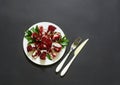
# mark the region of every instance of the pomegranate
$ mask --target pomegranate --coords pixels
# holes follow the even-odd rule
[[[53,42],[60,40],[61,36],[62,35],[58,32],[56,32],[52,37],[52,41],[55,41]]]
[[[62,48],[62,46],[59,41],[62,39],[61,34],[60,32],[56,32],[55,29],[56,31],[56,27],[52,25],[49,25],[47,30],[44,29],[43,26],[35,26],[38,28],[35,28],[35,32],[30,30],[28,31],[31,32],[30,39],[32,39],[34,46],[28,44],[27,46],[27,50],[28,52],[33,51],[32,57],[35,58],[37,58],[39,56],[41,60],[45,60],[47,55],[49,54],[49,59],[52,59],[56,57],[61,50]],[[29,42],[29,39],[28,40]]]
[[[59,52],[61,51],[62,47],[62,45],[58,43],[54,42],[56,43],[53,43],[53,47],[54,51]]]

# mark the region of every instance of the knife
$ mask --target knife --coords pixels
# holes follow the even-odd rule
[[[64,76],[67,71],[74,60],[79,53],[88,41],[90,39],[87,39],[81,43],[76,49],[74,52],[74,55],[67,65],[65,66],[63,70],[62,70],[60,75],[63,76]]]

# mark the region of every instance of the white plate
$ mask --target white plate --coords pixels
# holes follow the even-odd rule
[[[39,65],[48,66],[46,65],[51,65],[59,61],[62,57],[65,52],[66,48],[65,46],[60,52],[57,57],[56,57],[52,60],[50,60],[46,58],[46,60],[42,60],[38,57],[39,58],[35,59],[31,56],[33,55],[27,52],[27,45],[28,41],[24,38],[23,39],[23,48],[25,53],[28,58],[29,59],[34,63]],[[51,25],[55,26],[56,28],[56,30],[54,31],[60,32],[63,38],[63,36],[65,36],[64,32],[62,31],[60,27],[50,22],[40,22],[35,24],[28,29],[31,29],[32,27],[36,27],[36,25],[41,26],[45,27],[44,28],[44,29],[48,29],[48,26]]]

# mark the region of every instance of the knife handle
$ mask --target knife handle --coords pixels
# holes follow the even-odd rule
[[[59,72],[61,69],[63,65],[67,59],[70,54],[72,50],[71,49],[68,53],[58,66],[57,65],[56,72]]]
[[[64,68],[61,72],[61,74],[59,75],[64,76],[67,71],[72,63],[76,57],[75,56],[73,57],[72,58],[69,62]]]

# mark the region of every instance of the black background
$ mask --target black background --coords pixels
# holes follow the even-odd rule
[[[120,33],[120,0],[0,0],[0,85],[69,85],[120,85],[120,37],[119,39]],[[59,75],[55,73],[55,69],[58,63],[51,66],[44,67],[38,66],[34,64],[26,58],[23,51],[22,42],[24,34],[24,31],[34,24],[42,21],[46,21],[54,23],[61,27],[70,41],[69,45],[65,54],[69,51],[70,45],[76,37],[80,36],[84,39],[89,38],[90,40],[82,51],[76,59],[65,76],[61,78]],[[71,55],[68,60],[73,56]]]

